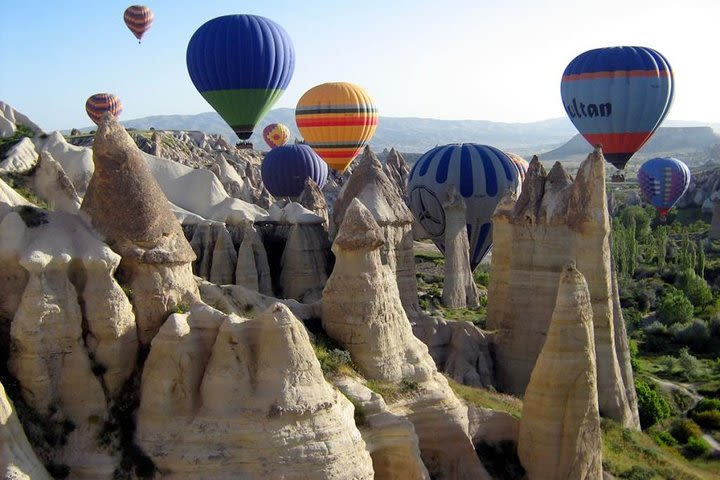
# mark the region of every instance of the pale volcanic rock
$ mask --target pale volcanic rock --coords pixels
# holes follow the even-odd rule
[[[414,336],[407,316],[403,308],[391,268],[380,261],[380,249],[384,241],[382,231],[369,210],[356,198],[350,203],[332,247],[337,261],[323,293],[322,310],[322,323],[325,331],[351,353],[354,363],[366,378],[394,383],[417,382],[417,392],[394,401],[390,406],[391,412],[409,417],[419,437],[423,461],[431,474],[442,474],[450,478],[489,478],[477,457],[468,436],[468,424],[467,411],[454,395],[445,378],[438,373],[425,345]]]
[[[517,444],[520,425],[520,420],[505,412],[479,407],[468,403],[469,432],[473,442],[476,445],[480,443],[495,444],[505,441],[510,441],[514,444]]]
[[[410,168],[402,155],[393,148],[392,147],[387,156],[383,169],[387,176],[395,185],[400,196],[405,200],[407,200],[407,187]]]
[[[281,261],[282,269],[280,275],[280,283],[284,298],[296,299],[304,303],[311,303],[320,299],[328,277],[327,273],[328,267],[327,257],[330,246],[324,229],[317,224],[303,224],[295,223],[290,229]]]
[[[237,264],[237,256],[231,235],[223,225],[213,249],[209,280],[213,283],[221,285],[234,283],[234,276]]]
[[[35,146],[36,152],[48,152],[62,167],[65,173],[73,185],[80,199],[84,196],[93,173],[94,167],[92,149],[69,144],[60,132],[55,131],[46,136],[36,135],[32,140]]]
[[[9,172],[18,173],[24,173],[29,171],[37,164],[38,156],[31,138],[25,137],[8,150],[6,157],[0,164],[0,173],[5,173]]]
[[[561,275],[556,304],[544,346],[538,358],[525,393],[518,442],[518,455],[531,480],[600,480],[602,476],[602,457],[601,434],[596,381],[596,367],[593,325],[593,312],[587,283],[574,264],[570,264]]]
[[[190,244],[195,254],[195,259],[192,265],[194,274],[206,279],[210,279],[211,273],[213,266],[213,254],[215,250],[215,246],[221,237],[229,234],[224,223],[207,220],[203,220],[194,226],[191,239]]]
[[[33,122],[25,115],[17,111],[8,104],[0,100],[0,137],[5,137],[12,136],[16,130],[18,125],[24,125],[37,134],[42,134],[42,129]]]
[[[44,151],[40,153],[38,166],[33,177],[34,189],[39,195],[49,203],[53,210],[62,211],[73,214],[78,212],[81,204],[81,200],[77,193],[73,184],[68,177],[61,164],[56,161],[48,151]]]
[[[94,228],[103,235],[108,243],[122,258],[119,270],[133,292],[139,340],[144,345],[148,345],[170,311],[182,303],[192,303],[199,296],[190,266],[195,256],[170,208],[168,201],[147,167],[142,154],[122,126],[107,113],[98,129],[93,146],[95,170],[83,200],[82,211],[90,217]]]
[[[235,284],[248,288],[266,295],[272,295],[272,285],[269,265],[266,251],[262,242],[254,226],[250,225],[245,227],[242,241],[237,254],[238,257],[235,275]]]
[[[23,206],[35,206],[33,204],[18,193],[3,180],[0,177],[0,222],[6,214],[12,211],[14,207]]]
[[[362,156],[354,162],[352,174],[335,201],[333,207],[332,215],[331,238],[337,233],[333,229],[338,229],[352,200],[357,197],[372,214],[382,231],[384,242],[380,252],[382,263],[389,266],[395,275],[403,306],[408,315],[413,316],[419,312],[417,285],[415,275],[415,262],[413,250],[413,237],[412,228],[414,217],[398,192],[394,184],[386,175],[380,162],[372,151],[367,146]]]
[[[258,478],[313,479],[344,478],[373,479],[372,461],[353,419],[353,404],[326,382],[304,327],[284,305],[276,304],[255,319],[243,319],[210,312],[191,311],[189,316],[174,315],[162,328],[157,337],[157,354],[154,342],[143,376],[143,392],[153,392],[149,399],[143,395],[139,412],[137,436],[139,443],[164,473],[164,478],[187,478],[201,476],[209,478]]]
[[[371,456],[376,479],[430,480],[430,475],[422,460],[417,436],[411,422],[405,417],[392,413],[381,395],[374,392],[354,378],[350,377],[338,377],[332,381],[362,412],[360,419],[356,423]]]
[[[604,157],[597,149],[580,167],[577,177],[573,182],[558,162],[547,175],[537,159],[531,162],[520,197],[514,205],[511,197],[506,196],[496,210],[493,220],[496,239],[491,264],[488,313],[488,328],[496,331],[494,344],[496,381],[500,389],[521,396],[530,378],[530,374],[544,342],[553,312],[559,276],[563,266],[572,260],[585,275],[592,299],[594,338],[598,364],[604,367],[598,371],[599,411],[629,428],[639,428],[637,409],[634,396],[627,393],[633,386],[632,373],[626,365],[629,358],[626,341],[617,341],[616,337],[623,334],[615,331],[618,320],[613,312],[612,273],[609,243],[610,228],[604,181]]]
[[[478,307],[478,290],[472,274],[469,255],[469,244],[466,225],[466,206],[464,200],[453,186],[449,191],[443,203],[443,208],[446,217],[444,262],[444,278],[442,298],[442,304],[449,308]]]
[[[2,383],[0,383],[0,475],[3,479],[12,480],[43,480],[52,478],[45,469],[32,448],[28,440],[12,403],[6,394]]]
[[[316,182],[311,178],[307,176],[303,190],[298,198],[298,203],[323,219],[325,228],[327,228],[329,223],[328,218],[328,206],[325,198]]]
[[[490,352],[491,339],[488,334],[469,322],[446,320],[440,317],[421,314],[415,317],[412,322],[413,334],[427,346],[438,370],[461,384],[479,387],[494,387],[493,368],[493,361]]]

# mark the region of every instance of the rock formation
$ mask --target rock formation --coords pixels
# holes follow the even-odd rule
[[[602,449],[596,378],[596,367],[592,309],[588,286],[583,276],[572,263],[561,274],[555,307],[545,343],[538,358],[525,393],[518,442],[518,455],[531,480],[600,480],[602,476]]]
[[[237,285],[243,286],[259,292],[266,295],[272,295],[272,286],[270,270],[266,251],[258,234],[253,226],[247,226],[244,231],[242,242],[238,250],[238,258],[235,276]]]
[[[442,298],[442,304],[449,308],[478,307],[478,291],[472,273],[469,255],[469,243],[466,225],[466,207],[464,201],[455,188],[451,188],[443,204],[446,219],[445,236],[444,242],[445,246],[444,259],[444,278]]]
[[[709,235],[710,240],[720,240],[720,193],[716,193],[711,197],[712,205],[712,217]]]
[[[63,168],[52,156],[49,152],[44,151],[40,153],[38,166],[33,177],[34,185],[34,190],[44,199],[49,203],[53,210],[62,211],[73,214],[78,212],[81,204],[81,200],[77,193],[73,184],[68,177]]]
[[[597,149],[581,166],[573,182],[558,162],[547,175],[537,159],[531,163],[520,197],[515,202],[509,193],[498,206],[493,218],[495,239],[491,267],[491,282],[489,290],[488,329],[495,329],[496,380],[502,390],[521,395],[525,390],[533,367],[545,340],[557,294],[558,279],[563,266],[571,260],[575,261],[587,280],[592,300],[594,336],[598,364],[605,367],[597,371],[600,412],[629,428],[639,428],[637,406],[626,393],[633,385],[632,372],[623,365],[630,356],[618,349],[625,347],[615,340],[618,319],[614,312],[612,296],[612,275],[609,244],[610,229],[604,181],[604,160],[601,152]]]
[[[47,472],[30,445],[25,433],[11,402],[6,395],[4,386],[0,382],[0,475],[3,479],[14,480],[48,480],[52,478]]]
[[[195,256],[169,206],[167,199],[149,171],[142,155],[122,126],[107,114],[99,126],[93,146],[95,169],[82,204],[82,212],[90,216],[94,228],[103,235],[108,245],[121,255],[120,273],[134,293],[133,303],[135,307],[140,344],[148,345],[170,311],[182,304],[193,303],[199,296],[190,265]]]
[[[271,478],[304,479],[347,478],[373,479],[372,462],[360,434],[354,424],[352,403],[326,382],[304,327],[284,305],[276,304],[255,319],[231,317],[204,306],[193,308],[189,314],[171,316],[159,332],[145,366],[142,382],[143,394],[138,415],[137,439],[163,473],[163,478],[185,478],[201,476],[208,478]]]
[[[373,152],[367,146],[362,157],[354,162],[354,170],[334,204],[332,215],[331,237],[342,222],[346,211],[353,199],[358,198],[369,209],[382,231],[384,241],[381,247],[381,259],[383,264],[390,266],[396,277],[401,299],[406,312],[411,317],[415,316],[419,310],[414,258],[412,228],[414,217],[392,183],[383,171],[382,166]]]
[[[307,176],[305,183],[304,188],[298,199],[298,203],[323,219],[325,228],[327,228],[329,224],[328,217],[328,206],[326,200],[316,182],[311,178]]]
[[[407,200],[407,186],[410,169],[402,155],[393,148],[392,147],[387,156],[383,169],[387,176],[394,184],[397,188],[399,195],[405,200]]]
[[[383,232],[371,213],[356,197],[348,207],[333,246],[336,259],[335,266],[323,293],[322,312],[322,324],[327,333],[349,351],[360,372],[367,378],[397,384],[416,385],[417,391],[394,401],[390,406],[391,412],[406,412],[418,435],[423,461],[432,475],[445,475],[449,478],[489,478],[476,456],[468,435],[467,410],[457,400],[444,377],[438,373],[425,345],[413,336],[408,318],[399,299],[399,292],[391,268],[381,263],[381,247],[384,241]]]

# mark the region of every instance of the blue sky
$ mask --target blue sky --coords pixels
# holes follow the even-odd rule
[[[166,114],[193,114],[212,110],[192,86],[185,64],[185,50],[192,33],[207,20],[224,14],[249,13],[270,17],[285,28],[293,40],[297,58],[294,78],[276,107],[294,107],[300,96],[312,86],[329,81],[350,81],[364,86],[373,96],[381,115],[525,122],[565,116],[559,93],[560,77],[568,61],[589,48],[619,45],[651,46],[664,54],[673,67],[678,88],[669,119],[720,122],[720,99],[717,94],[720,65],[716,58],[719,0],[535,0],[436,0],[294,1],[158,0],[145,2],[155,13],[155,22],[140,46],[121,20],[124,9],[132,3],[110,0],[21,1],[0,0],[3,22],[0,32],[0,100],[6,101],[47,130],[81,127],[91,124],[84,111],[85,100],[93,93],[107,91],[120,95],[124,106],[123,119]]]

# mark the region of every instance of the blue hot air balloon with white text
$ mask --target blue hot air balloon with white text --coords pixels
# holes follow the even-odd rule
[[[653,158],[643,163],[638,172],[638,182],[643,198],[655,207],[661,219],[666,218],[668,212],[679,200],[689,187],[691,175],[688,166],[676,158]]]
[[[284,196],[291,197],[297,197],[302,193],[306,179],[311,178],[321,190],[326,183],[328,172],[328,166],[308,144],[288,144],[271,149],[266,155],[261,166],[261,174],[263,182],[268,190],[273,196],[280,197]]]
[[[651,48],[622,46],[596,49],[584,52],[571,61],[563,73],[561,84],[561,97],[567,114],[575,126],[591,145],[602,145],[605,159],[619,169],[623,169],[629,160],[648,140],[666,117],[673,99],[674,81],[670,65],[664,56]]]
[[[496,148],[479,144],[466,143],[437,146],[420,157],[411,170],[408,182],[409,206],[416,218],[439,249],[444,252],[445,218],[443,203],[452,187],[463,197],[466,204],[466,224],[468,232],[470,264],[473,269],[477,266],[492,246],[492,230],[491,217],[498,203],[508,189],[519,192],[520,185],[518,169],[508,155]]]

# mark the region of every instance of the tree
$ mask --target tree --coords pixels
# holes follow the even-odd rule
[[[683,292],[690,302],[699,310],[701,310],[712,302],[713,296],[711,289],[705,280],[697,274],[693,268],[686,268],[680,275],[678,278],[678,286]]]
[[[665,294],[660,303],[657,310],[657,314],[659,318],[664,324],[669,325],[677,323],[684,323],[688,321],[692,318],[694,311],[693,305],[681,291],[673,290]]]
[[[648,428],[658,422],[671,416],[671,409],[669,403],[653,388],[649,384],[642,380],[636,379],[635,384],[641,426],[643,430]]]

